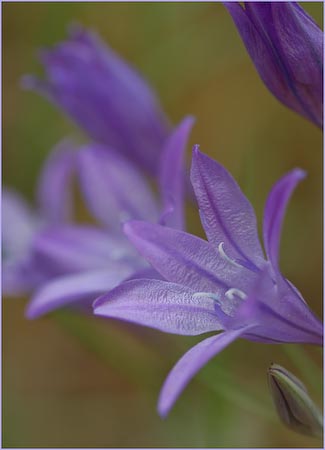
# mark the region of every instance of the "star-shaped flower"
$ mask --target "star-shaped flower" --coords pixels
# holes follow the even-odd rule
[[[276,183],[269,194],[264,212],[263,235],[266,258],[259,242],[255,215],[251,205],[229,173],[220,165],[195,148],[193,156],[191,178],[199,206],[202,223],[209,242],[182,231],[140,221],[131,221],[124,226],[126,234],[138,250],[167,281],[150,279],[128,281],[98,299],[93,306],[95,314],[129,321],[159,329],[166,332],[187,335],[195,335],[207,332],[223,330],[223,332],[202,341],[187,352],[170,372],[161,391],[158,408],[161,415],[166,415],[181,392],[198,370],[225,347],[239,337],[254,341],[273,343],[281,342],[322,344],[322,324],[309,308],[298,291],[280,272],[278,259],[281,227],[286,207],[292,192],[304,175],[302,170],[294,169]]]

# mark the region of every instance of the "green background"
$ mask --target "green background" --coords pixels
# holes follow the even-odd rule
[[[284,273],[299,289],[315,312],[322,316],[322,134],[316,127],[280,104],[262,84],[227,12],[220,3],[94,3],[3,3],[3,182],[21,192],[32,202],[35,185],[41,165],[53,145],[64,136],[80,133],[62,113],[37,94],[22,91],[19,86],[20,78],[25,73],[42,73],[36,58],[36,49],[64,40],[67,24],[79,22],[96,30],[104,40],[140,71],[157,91],[166,112],[176,125],[185,114],[193,114],[197,119],[188,149],[197,142],[202,150],[226,166],[239,182],[254,206],[261,225],[264,201],[271,186],[280,176],[295,166],[308,171],[308,177],[298,188],[289,207],[282,238],[281,265]],[[6,299],[3,303],[3,447],[319,447],[319,441],[293,433],[279,423],[274,413],[266,382],[266,370],[271,362],[277,362],[301,377],[320,406],[322,354],[319,348],[297,346],[293,349],[304,349],[310,360],[299,369],[288,355],[285,347],[238,341],[213,360],[187,388],[166,420],[161,420],[156,412],[156,403],[160,387],[168,371],[185,350],[200,339],[163,334],[149,329],[62,312],[31,322],[23,317],[27,299]],[[194,207],[188,207],[189,230],[202,235],[197,212]],[[322,2],[303,5],[322,27]],[[262,412],[251,405],[253,395],[265,405]],[[308,374],[314,374],[314,382],[309,382]]]

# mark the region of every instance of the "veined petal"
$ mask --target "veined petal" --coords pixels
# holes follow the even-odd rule
[[[122,271],[119,267],[115,272],[112,268],[108,270],[89,271],[60,277],[53,280],[44,285],[37,291],[28,305],[26,311],[26,318],[33,319],[50,312],[61,307],[81,302],[89,298],[89,301],[93,301],[97,296],[116,286],[132,273],[132,270],[126,270]]]
[[[66,140],[57,145],[53,150],[43,166],[38,185],[37,196],[41,215],[52,224],[65,222],[71,218],[72,208],[72,177],[75,173],[76,165],[76,154],[75,150],[70,142]]]
[[[197,291],[210,292],[223,294],[229,288],[235,286],[239,288],[246,287],[251,281],[251,272],[243,268],[239,271],[224,260],[219,255],[209,243],[199,238],[184,232],[163,226],[144,222],[134,221],[124,224],[124,231],[130,240],[138,250],[166,280],[187,286]]]
[[[211,331],[219,330],[222,328],[217,317],[215,310],[215,303],[212,299],[207,297],[201,298],[197,297],[192,289],[173,283],[157,280],[144,279],[125,282],[113,290],[96,300],[94,307],[94,313],[101,316],[129,321],[142,325],[158,329],[165,332],[183,335],[195,335]]]
[[[137,270],[141,264],[135,250],[123,235],[118,235],[90,226],[63,226],[48,228],[38,234],[34,241],[33,248],[34,254],[38,261],[41,261],[51,275],[58,275],[89,270],[94,270],[104,268],[108,270],[111,266],[115,270],[119,267],[133,267]]]
[[[260,266],[263,259],[263,254],[258,237],[255,213],[251,205],[240,189],[237,183],[225,169],[218,163],[199,151],[195,146],[193,153],[191,176],[193,186],[199,206],[202,223],[209,241],[217,248],[223,242],[227,253],[231,258],[240,260],[244,264],[256,270]]]
[[[294,169],[279,180],[273,187],[266,202],[264,214],[263,231],[263,235],[266,254],[276,272],[279,272],[279,266],[278,259],[281,230],[286,208],[294,189],[297,185],[305,176],[305,172],[300,169]]]
[[[165,145],[161,156],[159,180],[161,196],[162,196],[164,224],[173,228],[184,229],[184,203],[185,175],[186,171],[185,166],[184,155],[189,136],[195,119],[191,117],[186,117],[174,131],[168,139]]]
[[[131,219],[143,219],[151,221],[157,221],[158,217],[157,205],[149,186],[142,175],[138,171],[136,167],[112,149],[98,145],[92,144],[81,149],[78,154],[79,172],[81,187],[84,194],[88,207],[96,219],[106,225],[114,228],[120,230],[121,223]]]
[[[158,405],[158,412],[163,418],[167,415],[177,399],[186,386],[196,373],[212,358],[232,342],[248,330],[250,326],[245,327],[230,331],[224,332],[215,336],[210,337],[202,341],[187,352],[182,357],[176,364],[169,374],[163,385],[160,395]]]

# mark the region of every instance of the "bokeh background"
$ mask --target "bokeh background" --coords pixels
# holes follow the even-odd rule
[[[277,102],[260,81],[228,14],[220,3],[6,3],[2,4],[3,32],[3,183],[17,189],[32,203],[38,172],[49,151],[63,136],[81,134],[71,122],[43,98],[20,89],[20,77],[26,73],[42,73],[35,54],[38,48],[51,45],[64,38],[66,27],[74,21],[97,30],[102,38],[143,74],[157,91],[165,110],[175,124],[187,113],[197,117],[190,144],[199,143],[202,149],[227,167],[237,179],[255,207],[261,224],[264,201],[271,185],[286,171],[298,165],[308,171],[308,177],[298,188],[289,207],[282,238],[281,265],[286,276],[297,286],[316,313],[322,316],[322,134],[316,127]],[[306,346],[276,346],[238,341],[213,360],[190,384],[166,420],[161,420],[155,411],[159,389],[168,371],[185,350],[197,342],[197,338],[173,336],[142,328],[63,311],[35,321],[28,321],[23,317],[27,298],[9,299],[3,300],[3,447],[321,447],[320,441],[293,433],[277,421],[266,383],[266,369],[272,361],[282,364],[306,382],[312,396],[321,407],[322,389],[322,353],[320,349]],[[316,2],[302,5],[322,27],[322,3]],[[202,235],[196,208],[188,207],[189,230]]]

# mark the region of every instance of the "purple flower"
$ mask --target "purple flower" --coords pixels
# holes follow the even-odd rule
[[[155,197],[143,176],[134,165],[116,151],[98,144],[93,144],[82,147],[77,153],[77,169],[81,190],[89,210],[102,227],[88,226],[51,227],[39,234],[34,243],[34,252],[37,258],[50,273],[56,275],[36,292],[27,308],[27,317],[34,318],[66,305],[89,305],[99,295],[115,287],[124,280],[136,277],[160,277],[138,253],[125,236],[121,227],[126,220],[137,219],[162,223],[179,229],[183,229],[184,168],[183,160],[187,142],[194,120],[189,117],[184,119],[167,140],[161,156],[159,177],[161,197],[160,201]]]
[[[295,2],[244,2],[244,7],[238,2],[224,2],[236,25],[246,47],[261,78],[270,91],[283,103],[290,108],[313,122],[318,126],[323,127],[323,32],[308,14]]]
[[[61,108],[95,141],[116,149],[129,159],[151,174],[157,175],[159,158],[164,144],[170,132],[167,118],[159,106],[156,96],[146,82],[127,64],[100,40],[95,34],[85,30],[78,26],[70,28],[69,39],[65,42],[61,43],[51,50],[42,51],[40,57],[48,76],[44,81],[31,76],[24,77],[23,83],[25,87],[37,90]]]
[[[2,275],[3,291],[5,295],[16,296],[25,294],[42,282],[45,276],[42,266],[36,261],[32,248],[34,239],[41,229],[45,228],[51,224],[65,223],[69,220],[71,213],[71,202],[69,185],[74,169],[75,155],[71,145],[67,142],[62,142],[53,150],[45,164],[38,183],[37,195],[38,211],[33,211],[21,197],[12,190],[4,189],[2,196],[2,247],[3,251],[2,264]]]
[[[278,263],[280,233],[286,207],[292,192],[304,175],[303,170],[294,169],[274,184],[266,203],[263,227],[265,258],[258,238],[255,215],[252,207],[235,181],[223,167],[196,149],[193,156],[191,178],[200,209],[201,220],[207,236],[208,242],[185,232],[140,221],[131,221],[125,225],[125,232],[138,250],[167,281],[150,279],[133,280],[123,284],[97,300],[94,305],[95,314],[129,321],[159,329],[166,332],[187,335],[196,335],[207,332],[223,330],[220,334],[207,338],[191,349],[184,355],[169,374],[161,392],[158,408],[161,415],[166,415],[181,392],[198,370],[225,347],[239,337],[254,341],[269,343],[291,342],[298,343],[322,344],[322,324],[312,313],[295,287],[281,275]]]

